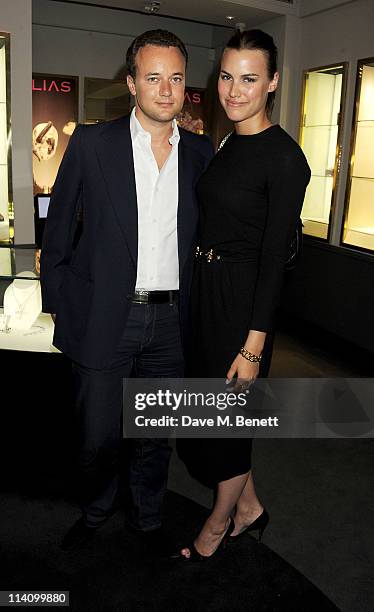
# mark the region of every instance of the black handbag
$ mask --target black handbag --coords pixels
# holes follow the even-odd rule
[[[297,224],[294,236],[289,247],[288,257],[285,263],[285,270],[290,271],[294,269],[299,261],[301,257],[302,252],[303,236],[303,230],[302,232],[303,224],[301,218],[299,218]]]
[[[303,224],[300,217],[297,222],[296,229],[293,237],[289,246],[288,255],[287,259],[285,263],[285,270],[288,271],[294,270],[301,257],[302,252],[303,236],[303,230],[302,232]],[[232,133],[231,131],[223,138],[218,147],[218,150],[220,150],[226,142]]]

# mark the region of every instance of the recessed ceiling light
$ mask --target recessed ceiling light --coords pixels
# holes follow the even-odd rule
[[[144,6],[144,11],[148,13],[152,13],[153,14],[159,12],[161,2],[159,1],[148,1],[150,2],[146,2]]]
[[[226,19],[230,21],[236,18],[235,17],[235,16],[228,15],[227,17],[226,15]]]

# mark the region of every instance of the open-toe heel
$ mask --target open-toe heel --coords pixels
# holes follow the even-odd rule
[[[263,534],[269,522],[270,518],[268,513],[265,508],[257,519],[244,528],[239,534],[229,537],[228,540],[229,543],[234,543],[238,541],[244,534],[248,534],[250,532],[258,530],[258,541],[260,542]]]
[[[235,525],[233,520],[230,516],[230,520],[228,528],[227,528],[221,541],[216,549],[211,555],[207,556],[199,553],[195,546],[194,542],[182,548],[188,548],[190,552],[189,556],[184,555],[179,551],[171,556],[171,559],[181,560],[188,562],[204,562],[209,560],[216,556],[219,551],[225,548],[229,539],[230,535],[234,529]]]

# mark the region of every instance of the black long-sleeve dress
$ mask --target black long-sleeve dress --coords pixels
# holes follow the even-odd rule
[[[197,190],[200,207],[199,250],[206,254],[213,248],[213,259],[201,254],[196,261],[192,290],[192,312],[194,331],[193,374],[202,377],[225,378],[232,362],[245,342],[250,329],[267,332],[267,340],[259,375],[266,376],[270,363],[265,354],[269,349],[274,316],[279,300],[288,251],[302,207],[306,187],[310,178],[310,170],[301,148],[279,125],[274,125],[255,135],[231,135],[199,180]],[[213,486],[219,482],[249,471],[251,466],[251,440],[245,439],[178,440],[178,453],[193,476],[204,483]]]

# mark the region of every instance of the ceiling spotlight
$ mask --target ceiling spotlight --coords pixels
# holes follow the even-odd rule
[[[236,18],[234,17],[236,16],[228,15],[227,15],[226,18],[227,20],[231,21]]]
[[[157,1],[150,1],[152,2],[147,2],[144,6],[144,11],[148,13],[153,14],[158,13],[160,9],[160,6],[161,2]]]

